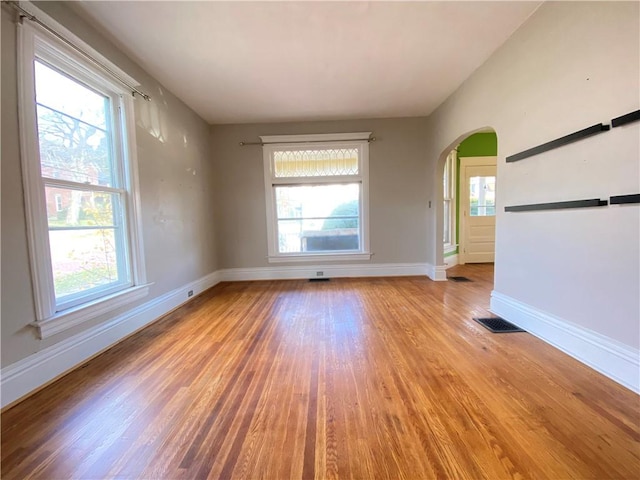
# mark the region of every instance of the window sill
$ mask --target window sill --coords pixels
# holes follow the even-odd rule
[[[127,289],[76,307],[56,313],[55,315],[46,319],[34,322],[31,325],[37,328],[40,338],[44,339],[83,323],[118,308],[143,298],[148,295],[150,284],[135,286]]]
[[[457,243],[452,245],[445,245],[444,248],[443,252],[445,256],[451,254],[455,253],[458,247]]]
[[[339,261],[370,260],[372,254],[367,252],[368,253],[338,253],[316,254],[303,254],[289,255],[269,256],[268,259],[269,263],[312,262]]]

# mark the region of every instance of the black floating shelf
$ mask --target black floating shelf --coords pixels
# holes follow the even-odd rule
[[[580,140],[609,130],[610,126],[600,123],[557,139],[510,156],[506,157],[506,162],[514,162],[554,149]]]
[[[640,203],[640,194],[631,194],[627,195],[610,196],[610,204],[614,205],[615,204],[636,204]]]
[[[633,122],[640,121],[640,110],[636,110],[636,111],[626,114],[616,118],[612,119],[611,124],[613,128],[618,127]]]
[[[607,200],[593,199],[589,199],[587,200],[582,200],[558,202],[536,204],[509,206],[505,206],[505,212],[539,211],[540,210],[571,209],[580,208],[599,207],[608,205]]]

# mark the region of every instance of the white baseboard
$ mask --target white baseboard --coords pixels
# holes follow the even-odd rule
[[[224,269],[219,271],[221,281],[237,281],[260,280],[324,278],[351,277],[404,276],[420,276],[429,275],[429,264],[417,263],[406,264],[366,264],[338,265],[292,266]],[[322,271],[322,275],[317,274]]]
[[[126,337],[156,320],[187,301],[190,289],[196,295],[212,287],[220,281],[220,276],[217,271],[200,279],[160,296],[106,322],[60,342],[4,368],[0,372],[1,407],[8,405],[43,386]]]
[[[635,392],[640,394],[640,351],[634,349],[610,338],[553,316],[498,292],[493,291],[491,296],[490,311],[550,344],[620,384]]]
[[[458,254],[453,254],[455,255],[451,255],[444,258],[445,265],[445,269],[448,269],[454,266],[458,265]]]
[[[447,267],[446,265],[440,265],[436,266],[427,264],[427,275],[431,280],[436,281],[446,281],[447,279],[446,271]]]

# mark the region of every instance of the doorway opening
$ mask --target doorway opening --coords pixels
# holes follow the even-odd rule
[[[462,136],[447,150],[443,153],[442,176],[443,193],[442,198],[442,255],[443,263],[446,269],[459,264],[490,263],[495,262],[495,245],[497,136],[493,129],[481,129]]]

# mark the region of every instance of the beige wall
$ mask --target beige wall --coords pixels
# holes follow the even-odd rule
[[[431,185],[427,175],[426,150],[426,118],[406,118],[402,119],[388,119],[298,123],[229,125],[211,127],[211,140],[216,177],[214,185],[216,196],[216,219],[218,238],[218,251],[221,268],[251,268],[268,266],[267,255],[266,210],[265,203],[262,148],[258,146],[239,146],[238,142],[256,142],[261,135],[356,132],[371,131],[377,140],[370,144],[370,244],[373,255],[369,262],[348,262],[353,263],[424,263],[426,258],[427,231],[425,225],[428,207],[428,190]]]
[[[432,200],[441,195],[442,188],[438,180],[446,152],[469,132],[484,127],[494,127],[498,138],[497,218],[495,290],[518,301],[563,320],[594,331],[634,348],[640,347],[640,217],[638,205],[589,209],[526,213],[505,213],[503,206],[602,197],[640,192],[640,123],[635,123],[519,162],[506,164],[504,157],[600,122],[607,123],[613,118],[639,109],[640,51],[639,2],[551,2],[543,5],[522,28],[442,105],[430,116],[428,126],[429,170],[434,183]],[[438,241],[442,214],[429,218],[430,230],[438,233],[429,237],[428,261],[442,264],[442,251]]]
[[[144,302],[202,277],[216,270],[215,237],[212,184],[214,175],[210,159],[208,125],[192,111],[62,4],[43,2],[40,7],[143,84],[141,89],[152,96],[151,102],[136,100],[136,129],[144,243],[148,280],[153,283],[150,295]],[[15,27],[12,10],[2,7],[2,119],[1,229],[2,235],[2,287],[1,291],[2,351],[1,362],[4,367],[107,319],[102,317],[42,341],[37,339],[36,331],[28,324],[35,320],[33,296],[29,269],[18,135]],[[124,310],[118,310],[108,316],[115,316]]]

